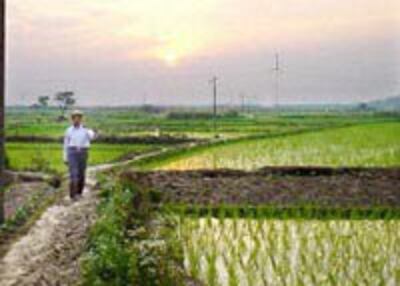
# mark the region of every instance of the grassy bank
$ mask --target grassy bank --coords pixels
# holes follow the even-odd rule
[[[82,285],[90,286],[95,285],[140,285],[144,286],[149,285],[184,285],[185,275],[183,263],[183,248],[177,241],[173,223],[168,217],[152,211],[152,205],[158,202],[156,195],[136,187],[132,184],[120,182],[116,184],[105,183],[103,187],[101,203],[98,208],[99,218],[91,231],[87,251],[84,255],[82,264],[83,278]]]
[[[63,161],[62,154],[62,145],[55,143],[7,143],[6,150],[9,162],[9,167],[13,170],[51,171],[61,172],[65,172],[67,169]],[[153,150],[155,150],[161,146],[156,145],[136,144],[93,144],[89,158],[89,165],[96,165],[116,161],[125,157]]]

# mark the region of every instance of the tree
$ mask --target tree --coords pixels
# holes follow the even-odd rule
[[[55,97],[55,101],[57,102],[61,113],[59,118],[60,120],[64,120],[66,119],[65,114],[68,109],[75,105],[76,101],[74,97],[74,92],[70,91],[62,91],[64,92],[60,92],[56,93]]]
[[[370,108],[369,107],[367,103],[360,103],[358,106],[358,110],[362,111],[366,111]]]
[[[38,99],[38,103],[39,107],[43,108],[47,108],[49,104],[50,97],[48,96],[39,96]]]
[[[5,109],[5,105],[4,101],[5,97],[5,0],[0,0],[0,225],[4,222],[5,215],[4,217],[4,176],[5,152],[5,147],[4,149],[5,142],[4,125],[5,121],[4,119]]]

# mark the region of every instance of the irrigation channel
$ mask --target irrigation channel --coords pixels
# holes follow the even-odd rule
[[[84,249],[89,230],[96,219],[96,207],[99,200],[95,190],[97,173],[117,167],[121,167],[137,160],[158,155],[167,150],[162,150],[141,155],[131,160],[117,163],[94,166],[89,168],[87,184],[83,197],[79,201],[72,203],[67,196],[54,205],[48,208],[31,228],[29,232],[12,245],[0,263],[0,286],[44,285],[74,285],[80,280],[80,269],[79,264],[80,256]]]

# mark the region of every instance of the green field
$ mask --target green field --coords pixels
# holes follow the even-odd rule
[[[400,221],[382,220],[330,220],[326,221],[310,220],[282,220],[250,219],[222,219],[202,218],[200,219],[185,219],[178,229],[185,251],[185,267],[189,273],[207,285],[353,285],[394,285],[400,280],[398,265],[400,261]]]
[[[208,192],[206,181],[196,181],[196,188],[188,187],[194,199],[187,206],[178,201],[163,205],[162,198],[168,190],[177,191],[186,182],[176,179],[171,183],[161,178],[162,188],[152,190],[139,183],[138,177],[125,177],[119,171],[107,173],[99,184],[101,191],[98,219],[92,228],[82,262],[83,285],[151,285],[185,285],[184,276],[203,282],[195,285],[230,286],[273,285],[398,285],[400,280],[399,268],[400,256],[399,210],[395,208],[380,209],[380,197],[371,209],[359,209],[352,205],[330,213],[324,204],[313,206],[325,215],[322,219],[312,208],[286,209],[278,205],[269,206],[269,216],[255,205],[224,205],[201,205],[201,191]],[[219,134],[220,140],[206,142],[197,146],[171,146],[161,155],[136,162],[130,167],[136,170],[183,170],[225,168],[252,170],[267,166],[325,166],[400,167],[400,120],[395,115],[338,113],[277,113],[259,112],[218,117],[216,133],[211,120],[202,118],[173,118],[165,111],[150,113],[128,109],[88,109],[87,125],[100,131],[101,135],[122,136],[170,135],[179,137],[212,138]],[[10,169],[65,173],[66,167],[62,161],[62,145],[55,143],[22,143],[23,139],[16,137],[14,142],[8,142],[6,148]],[[43,136],[58,137],[62,135],[69,122],[56,122],[57,110],[31,111],[16,108],[7,113],[7,135]],[[94,143],[92,147],[89,164],[94,165],[121,160],[129,155],[155,150],[163,146],[151,144],[104,144]],[[254,196],[252,192],[244,189],[249,184],[243,179],[234,182],[239,192],[243,190]],[[315,180],[315,189],[323,193],[321,181]],[[288,177],[278,175],[272,179],[288,182]],[[227,177],[221,181],[224,186],[230,186]],[[218,185],[208,184],[209,188],[218,189]]]
[[[14,170],[50,171],[64,172],[67,168],[63,162],[62,151],[62,145],[55,143],[8,143],[6,147],[7,156],[9,161],[9,167]],[[116,144],[93,144],[89,158],[89,164],[94,165],[116,161],[128,155],[141,153],[159,148],[155,145],[133,144],[128,145]]]
[[[209,138],[215,135],[212,119],[196,118],[176,118],[168,116],[172,111],[167,110],[157,113],[146,113],[136,109],[123,108],[119,109],[93,109],[85,110],[86,116],[85,120],[87,125],[98,130],[102,135],[115,136],[141,136],[163,134],[167,134],[175,136],[185,136],[203,138]],[[295,112],[278,114],[265,112],[257,112],[250,114],[237,114],[223,113],[217,122],[217,133],[222,136],[228,138],[244,136],[250,136],[256,134],[274,134],[306,129],[324,128],[354,124],[393,120],[393,116],[388,115],[317,112],[313,113],[304,113]],[[56,109],[42,110],[34,110],[26,108],[11,108],[7,109],[6,132],[7,136],[42,136],[61,137],[68,125],[68,121],[57,122],[59,113]],[[201,111],[194,109],[193,114]]]
[[[202,152],[193,157],[178,160],[162,167],[180,169],[226,167],[249,169],[265,165],[306,164],[310,163],[336,165],[349,163],[353,165],[361,164],[366,165],[394,165],[398,163],[398,149],[394,141],[398,139],[395,133],[391,134],[390,125],[384,131],[371,129],[372,133],[368,134],[370,146],[358,152],[352,152],[359,146],[363,147],[364,134],[361,130],[352,143],[341,142],[340,136],[350,136],[333,128],[380,122],[394,122],[396,117],[388,115],[337,113],[285,113],[279,114],[260,112],[249,114],[222,114],[217,123],[217,130],[215,134],[212,119],[179,117],[180,112],[186,116],[189,111],[162,111],[158,113],[146,113],[139,109],[117,108],[115,109],[86,109],[86,124],[91,127],[98,130],[100,135],[113,136],[151,136],[167,135],[179,137],[212,138],[217,134],[227,140],[239,138],[255,137],[264,139],[243,141],[239,144],[228,144],[222,147],[203,148]],[[62,137],[69,121],[57,122],[59,113],[56,109],[40,110],[14,107],[7,109],[6,136]],[[30,143],[18,140],[7,143],[7,151],[10,169],[19,170],[66,171],[61,159],[61,147],[54,143]],[[114,145],[96,144],[91,153],[90,164],[97,164],[116,160],[129,153],[151,149],[155,147],[138,144],[130,145]],[[319,133],[276,139],[267,139],[277,136],[313,131],[326,130],[324,134]],[[178,118],[170,116],[170,112],[178,114]],[[351,152],[353,157],[345,156],[346,152]],[[194,114],[203,110],[193,110]],[[305,146],[316,146],[311,149]],[[353,149],[347,147],[350,143]]]
[[[176,169],[180,170],[212,168],[255,169],[265,166],[304,165],[329,166],[362,166],[366,167],[377,166],[400,166],[400,123],[382,123],[380,124],[370,124],[344,128],[326,130],[315,132],[269,139],[251,140],[209,148],[197,153],[176,160],[160,162],[158,167],[164,169]]]

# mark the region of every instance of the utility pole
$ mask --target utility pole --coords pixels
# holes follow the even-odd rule
[[[143,106],[146,106],[147,104],[147,93],[145,92],[143,96]]]
[[[275,74],[275,106],[278,112],[279,112],[280,100],[280,80],[281,70],[280,61],[280,57],[279,53],[276,53],[275,56],[275,62],[273,70]]]
[[[5,184],[4,180],[5,156],[5,93],[5,24],[5,18],[6,0],[0,0],[0,225],[4,222],[5,217],[4,210],[4,190]]]
[[[217,134],[217,86],[218,78],[215,76],[208,82],[213,85],[213,122],[214,132],[216,136]]]
[[[241,107],[242,113],[245,113],[246,111],[246,97],[244,93],[242,93],[238,96],[240,96],[241,102]]]

